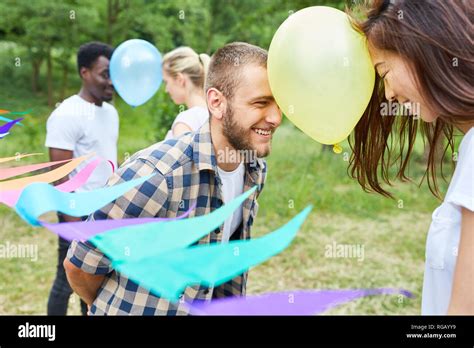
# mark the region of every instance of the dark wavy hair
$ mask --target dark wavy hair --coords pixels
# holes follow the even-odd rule
[[[429,151],[426,170],[422,180],[427,179],[430,190],[436,197],[440,198],[437,182],[437,172],[444,178],[442,164],[448,149],[454,150],[453,134],[455,126],[474,121],[474,33],[472,20],[474,13],[472,0],[376,0],[363,3],[361,7],[364,14],[364,20],[357,19],[354,8],[348,11],[354,28],[363,33],[372,47],[396,53],[407,61],[421,96],[439,116],[434,122],[429,123],[418,121],[412,117],[381,117],[382,103],[386,102],[383,81],[376,73],[375,85],[369,104],[349,140],[352,151],[349,167],[349,174],[358,181],[364,190],[392,197],[390,193],[381,187],[382,183],[392,184],[389,171],[393,166],[397,170],[396,177],[404,181],[410,179],[405,175],[419,127],[424,141],[428,143]],[[436,153],[440,150],[437,143],[447,141],[442,153]],[[454,69],[454,60],[457,64]]]

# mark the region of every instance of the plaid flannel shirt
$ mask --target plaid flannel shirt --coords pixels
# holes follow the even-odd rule
[[[211,139],[210,126],[207,122],[201,129],[193,133],[187,133],[177,139],[171,139],[156,144],[135,154],[109,179],[108,186],[155,173],[152,178],[129,191],[90,216],[89,221],[104,219],[116,219],[140,217],[175,217],[185,212],[195,203],[196,207],[188,217],[208,214],[223,205],[221,193],[221,181],[218,175],[216,158]],[[206,300],[231,296],[245,296],[247,272],[217,287],[209,288],[198,284],[186,288],[179,302],[173,303],[155,295],[111,268],[111,261],[98,249],[88,242],[73,241],[67,255],[70,262],[86,273],[106,275],[105,279],[98,291],[97,296],[90,309],[89,315],[189,315],[183,302],[191,302],[195,299]],[[230,239],[250,239],[250,230],[258,210],[257,198],[263,188],[266,176],[266,162],[262,159],[258,158],[251,162],[246,161],[245,166],[244,192],[257,185],[257,189],[243,204],[243,222]],[[223,225],[197,242],[199,244],[221,242],[223,231]]]

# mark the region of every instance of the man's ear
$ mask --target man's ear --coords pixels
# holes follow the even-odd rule
[[[210,112],[212,116],[220,120],[222,119],[225,112],[227,101],[223,94],[218,90],[215,88],[210,88],[207,92],[207,104]]]
[[[85,67],[81,67],[80,70],[80,75],[83,80],[88,79],[89,77],[89,69],[88,69]]]

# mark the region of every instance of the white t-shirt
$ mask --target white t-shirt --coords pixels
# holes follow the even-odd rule
[[[461,207],[474,211],[474,128],[471,128],[464,136],[460,145],[457,164],[444,201],[434,212],[427,238],[425,271],[422,298],[422,315],[446,315],[450,301],[461,230]]]
[[[178,114],[173,123],[165,138],[167,140],[174,137],[172,131],[174,126],[178,123],[182,123],[186,125],[191,128],[191,131],[196,131],[209,120],[209,114],[208,109],[200,106],[195,106]]]
[[[111,104],[104,102],[101,107],[86,101],[77,95],[73,95],[62,102],[52,113],[48,119],[45,146],[49,148],[54,148],[73,151],[73,158],[79,157],[85,155],[95,152],[96,155],[106,160],[110,160],[114,164],[114,168],[117,168],[117,144],[119,129],[119,120],[117,111]],[[86,183],[75,191],[77,192],[90,191],[104,186],[109,178],[112,174],[112,168],[107,161],[102,161],[93,172]],[[81,163],[69,176],[72,177],[95,158],[92,158]]]
[[[243,193],[244,185],[245,166],[242,161],[235,170],[231,172],[224,171],[218,167],[218,173],[222,183],[222,196],[224,204],[226,204]],[[233,233],[234,233],[241,223],[243,218],[243,210],[241,205],[225,222],[224,225],[222,240],[223,243],[228,242]]]

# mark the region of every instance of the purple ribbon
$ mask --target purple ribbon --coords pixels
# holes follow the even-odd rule
[[[197,204],[194,204],[183,214],[174,218],[144,218],[112,219],[89,221],[66,222],[62,223],[50,223],[39,221],[41,225],[64,239],[69,241],[74,240],[79,240],[84,241],[89,239],[97,234],[105,232],[110,230],[133,225],[155,222],[162,222],[180,219],[187,217],[195,208]]]
[[[324,290],[304,290],[290,291],[243,297],[234,297],[214,300],[212,301],[196,301],[188,305],[191,314],[196,315],[241,315],[245,316],[258,315],[284,315],[288,316],[297,315],[308,315],[319,314],[338,305],[352,301],[356,299],[372,295],[391,294],[400,294],[407,297],[414,297],[409,291],[401,289],[380,288],[378,289],[346,289]]]
[[[22,118],[18,118],[20,119],[16,119],[1,126],[0,127],[0,134],[5,134],[9,132],[9,131],[14,125],[24,119]]]

